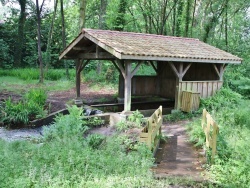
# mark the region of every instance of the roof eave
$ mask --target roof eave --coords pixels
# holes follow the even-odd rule
[[[84,38],[84,34],[80,33],[82,34],[78,34],[80,35],[73,41],[72,42],[69,46],[68,44],[68,47],[65,49],[64,50],[60,55],[59,58],[60,61],[76,44]]]
[[[121,55],[121,59],[137,60],[141,60],[162,61],[169,61],[182,62],[186,62],[203,63],[214,63],[237,64],[241,64],[242,61],[240,60],[223,60],[205,59],[186,58],[174,57],[169,57],[151,56],[143,56],[127,55],[123,55],[125,54]]]

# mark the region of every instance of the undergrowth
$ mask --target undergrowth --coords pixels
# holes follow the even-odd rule
[[[44,138],[35,142],[23,141],[6,142],[0,139],[0,154],[1,166],[0,187],[137,187],[146,186],[148,181],[152,179],[152,175],[149,170],[153,163],[153,159],[151,153],[145,145],[138,145],[134,151],[127,152],[127,147],[123,142],[128,138],[118,136],[108,137],[97,135],[89,135],[85,137],[82,135],[87,132],[88,127],[83,125],[82,112],[76,106],[69,109],[70,115],[57,117],[55,123],[46,129],[44,133]]]
[[[23,99],[17,102],[14,101],[10,98],[4,101],[0,106],[0,122],[2,122],[5,126],[14,128],[17,127],[21,127],[29,124],[29,121],[39,118],[45,117],[47,113],[47,110],[45,110],[45,104],[47,97],[47,95],[45,91],[40,89],[33,89],[24,95]]]
[[[249,136],[250,132],[250,100],[242,100],[241,96],[227,88],[223,88],[222,90],[218,92],[215,96],[208,99],[202,101],[202,107],[209,109],[209,113],[213,116],[219,127],[219,134],[217,140],[217,153],[214,164],[210,164],[208,167],[209,176],[212,181],[219,185],[223,187],[250,187],[250,159],[249,155],[250,151],[250,144],[249,146],[250,138]],[[201,124],[201,120],[197,120],[188,126],[189,136],[190,134],[190,140],[200,147],[204,146],[205,140],[205,136],[202,129]]]

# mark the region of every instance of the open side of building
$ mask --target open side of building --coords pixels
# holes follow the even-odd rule
[[[124,112],[131,111],[131,96],[157,96],[175,100],[175,109],[180,109],[181,105],[181,97],[182,91],[187,90],[195,92],[199,92],[201,97],[205,98],[213,95],[223,85],[223,74],[228,64],[240,64],[243,60],[227,52],[221,50],[198,40],[199,39],[177,37],[138,33],[88,29],[83,29],[81,33],[68,45],[60,55],[58,59],[74,59],[76,62],[76,97],[80,99],[80,75],[85,66],[92,60],[108,60],[112,62],[120,73],[119,82],[119,91],[118,96],[124,103]],[[137,71],[143,63],[150,64],[156,73],[154,76],[136,76]]]

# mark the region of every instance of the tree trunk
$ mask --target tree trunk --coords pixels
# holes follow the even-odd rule
[[[125,17],[127,4],[127,0],[120,0],[118,11],[117,16],[115,20],[114,26],[114,30],[121,31],[123,31],[125,26],[125,20],[126,22]]]
[[[193,30],[194,24],[195,14],[197,2],[196,1],[198,0],[195,0],[194,3],[193,11],[192,16],[191,30],[191,37],[193,37]]]
[[[62,25],[62,37],[63,49],[67,48],[66,47],[66,42],[65,27],[64,12],[63,4],[63,0],[60,0],[61,7],[61,11]],[[66,60],[62,60],[64,61],[64,64],[66,72],[66,78],[69,79],[69,75],[68,64]]]
[[[226,11],[225,20],[225,37],[226,51],[228,51],[228,0],[226,0],[226,4],[225,7]]]
[[[20,5],[20,10],[21,8],[18,24],[18,36],[17,41],[15,45],[14,63],[15,68],[16,67],[19,67],[21,65],[22,59],[22,55],[24,39],[24,27],[26,19],[26,0],[18,0],[18,1]]]
[[[80,33],[82,31],[82,27],[83,29],[85,25],[85,21],[86,9],[87,0],[80,0],[80,12],[79,10],[80,14],[79,23],[79,27]]]
[[[181,36],[181,26],[182,20],[183,6],[184,5],[183,0],[179,0],[179,4],[178,6],[177,13],[178,17],[177,15],[176,31],[176,36]]]
[[[44,1],[43,2],[40,8],[39,9],[39,5],[38,0],[36,0],[36,4],[37,20],[37,27],[38,43],[38,57],[40,68],[39,84],[40,83],[44,83],[44,76],[43,63],[42,59],[41,44],[41,12]]]
[[[191,3],[190,0],[187,0],[186,12],[185,27],[184,36],[187,37],[188,37],[189,30],[190,16]]]
[[[48,36],[46,51],[46,69],[50,68],[49,67],[49,66],[51,59],[51,49],[50,51],[51,46],[51,42],[53,34],[54,24],[56,15],[57,7],[58,0],[55,0],[54,9],[52,20],[50,27],[49,33]]]
[[[101,0],[100,8],[99,19],[99,29],[106,29],[106,24],[105,20],[106,22],[105,18],[107,5],[107,0]],[[97,67],[96,71],[98,75],[100,75],[102,71],[102,63],[103,62],[99,61],[98,60]]]

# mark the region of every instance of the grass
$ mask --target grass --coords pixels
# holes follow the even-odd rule
[[[250,100],[244,100],[236,94],[229,90],[225,88],[220,92],[213,97],[202,102],[203,107],[207,106],[210,110],[210,113],[216,121],[219,127],[219,133],[217,141],[217,154],[215,160],[215,164],[207,166],[208,171],[208,175],[213,182],[222,187],[250,187],[250,174],[249,170],[250,166],[250,159],[249,155],[250,151],[250,144],[249,146],[250,138],[250,116],[249,118],[250,110]],[[201,127],[201,120],[196,120],[188,126],[189,133],[190,137],[190,141],[194,142],[197,146],[202,147],[204,146],[205,138],[203,131]]]
[[[175,178],[170,178],[158,180],[154,178],[150,169],[153,164],[152,154],[144,144],[134,144],[134,150],[128,150],[128,146],[132,143],[127,136],[115,134],[114,136],[108,137],[97,135],[87,135],[86,132],[89,127],[83,122],[82,115],[82,111],[74,106],[69,109],[70,115],[58,116],[54,124],[49,127],[45,128],[44,137],[38,140],[6,142],[0,138],[0,158],[1,162],[0,166],[1,170],[0,183],[0,187],[91,187],[102,187],[106,188],[113,187],[121,188],[130,187],[167,187],[171,184],[180,185],[187,185],[197,187],[206,187],[206,183],[197,183],[190,180],[186,180]]]
[[[55,81],[45,80],[44,84],[40,84],[39,85],[38,80],[24,80],[20,78],[9,76],[2,76],[4,77],[0,77],[0,91],[6,90],[9,91],[19,94],[23,93],[27,91],[27,89],[36,88],[42,88],[47,91],[60,91],[67,90],[73,87],[74,87],[74,82],[69,80],[63,80]]]

